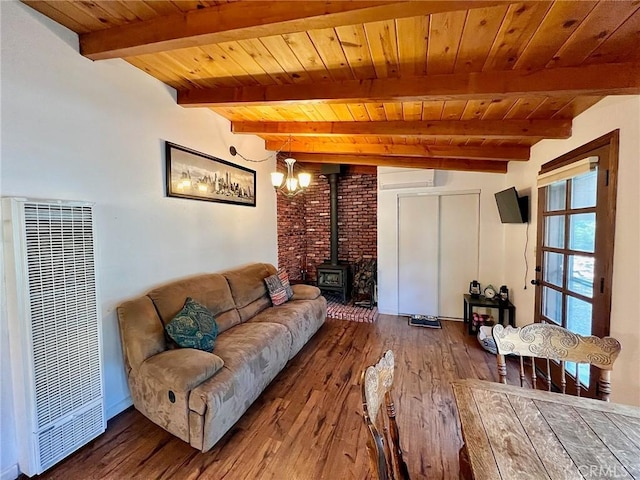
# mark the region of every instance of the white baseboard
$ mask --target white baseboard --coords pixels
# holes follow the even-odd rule
[[[14,480],[19,476],[20,472],[17,464],[15,464],[8,467],[1,472],[0,473],[0,480]]]
[[[112,405],[106,408],[106,416],[107,420],[111,419],[129,407],[133,404],[131,396],[128,396],[122,400],[114,405]],[[5,480],[4,479],[0,479],[1,480]]]

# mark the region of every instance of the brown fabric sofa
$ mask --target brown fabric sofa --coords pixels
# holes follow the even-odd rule
[[[127,377],[135,408],[155,423],[203,452],[209,450],[242,415],[290,359],[294,357],[325,321],[327,308],[325,299],[316,287],[305,285],[293,285],[294,297],[285,304],[273,307],[263,279],[277,271],[272,265],[257,263],[222,272],[195,276],[154,289],[146,295],[124,303],[117,309]],[[163,328],[182,308],[188,296],[211,309],[220,328],[213,353],[187,348],[169,349]]]

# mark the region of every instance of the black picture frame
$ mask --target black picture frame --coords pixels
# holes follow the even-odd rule
[[[166,141],[165,145],[166,165],[166,197],[172,197],[256,207],[256,171],[250,169],[192,149]]]

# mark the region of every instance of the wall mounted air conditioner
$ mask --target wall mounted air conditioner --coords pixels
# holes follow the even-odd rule
[[[101,323],[97,296],[95,254],[95,228],[92,203],[3,198],[2,202],[8,314],[12,373],[20,471],[29,476],[39,474],[106,430],[103,394]]]
[[[388,190],[412,188],[422,188],[435,186],[435,170],[431,169],[403,169],[398,171],[388,172],[378,174],[378,178],[379,190]]]

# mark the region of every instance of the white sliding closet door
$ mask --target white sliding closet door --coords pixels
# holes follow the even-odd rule
[[[479,194],[471,194],[444,195],[440,197],[440,261],[439,290],[439,315],[443,317],[463,318],[462,294],[467,292],[470,281],[478,278],[479,248]]]
[[[435,315],[443,317],[462,318],[462,294],[467,291],[469,282],[478,277],[479,237],[479,193],[443,194],[398,196],[398,314],[414,314]]]
[[[421,314],[438,315],[438,310],[438,197],[427,195],[398,196],[398,314]]]

